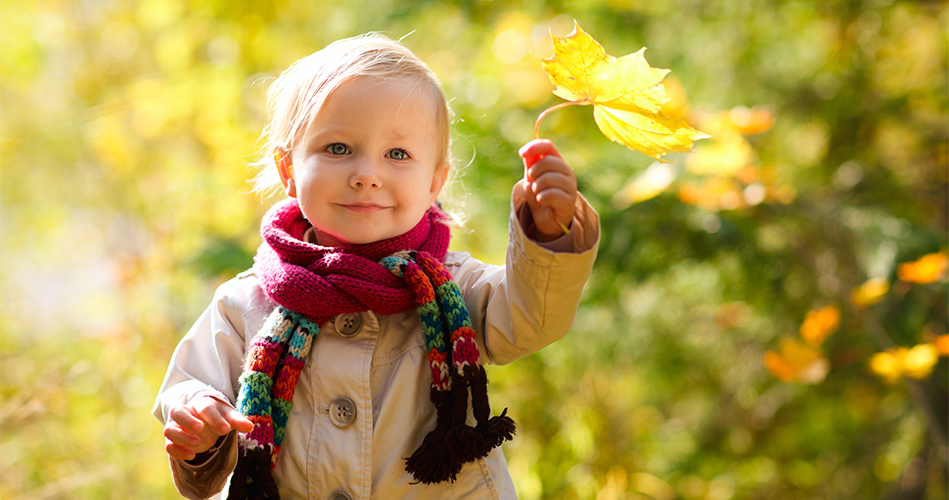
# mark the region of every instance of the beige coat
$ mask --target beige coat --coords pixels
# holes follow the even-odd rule
[[[387,316],[366,312],[356,315],[339,315],[324,325],[314,344],[295,391],[294,403],[274,472],[282,499],[516,499],[513,484],[501,448],[495,448],[486,458],[464,465],[455,482],[432,485],[414,484],[403,463],[434,425],[436,414],[428,395],[432,381],[418,315],[413,311]],[[572,326],[583,286],[592,269],[599,237],[599,218],[585,200],[580,199],[570,235],[542,247],[527,237],[520,222],[512,216],[506,267],[482,263],[466,253],[450,252],[444,263],[459,286],[469,310],[484,364],[505,364],[536,351],[563,337]],[[234,404],[244,352],[275,306],[262,292],[252,269],[221,285],[210,306],[181,341],[174,354],[153,411],[165,423],[172,407],[206,394]],[[238,457],[234,432],[205,464],[196,466],[172,458],[173,480],[183,496],[194,499],[211,497],[228,488],[227,482]],[[355,416],[343,427],[331,410],[340,397],[348,397],[355,405]],[[357,331],[346,337],[354,324]]]

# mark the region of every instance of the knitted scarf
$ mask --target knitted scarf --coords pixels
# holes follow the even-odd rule
[[[280,497],[272,475],[292,405],[294,389],[311,347],[324,323],[337,314],[371,311],[384,316],[415,308],[421,320],[432,377],[430,397],[436,409],[436,425],[406,462],[406,469],[417,482],[428,484],[454,480],[464,464],[486,456],[491,449],[512,438],[516,428],[504,409],[501,415],[492,417],[487,397],[487,381],[467,309],[458,288],[443,265],[450,237],[444,213],[433,205],[415,227],[402,235],[370,244],[339,247],[323,247],[302,241],[310,226],[294,198],[276,204],[264,218],[261,230],[264,240],[254,261],[265,294],[278,305],[252,342],[244,360],[237,403],[238,410],[254,423],[254,430],[238,437],[239,454],[228,497],[232,499],[276,499]],[[469,394],[476,427],[467,426]]]

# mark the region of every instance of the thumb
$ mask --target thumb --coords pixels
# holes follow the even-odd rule
[[[234,409],[229,409],[229,410],[225,417],[231,428],[243,433],[250,433],[253,429],[253,423],[238,411]]]
[[[531,188],[531,182],[525,178],[516,183],[514,197],[523,196],[527,203],[532,213],[536,213],[541,208],[540,204],[537,200],[536,195]]]

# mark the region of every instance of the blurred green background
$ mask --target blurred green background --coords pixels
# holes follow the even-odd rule
[[[946,1],[584,0],[540,1],[277,0],[270,2],[203,0],[7,0],[0,4],[0,252],[0,496],[6,499],[174,498],[160,426],[149,410],[175,343],[208,304],[215,286],[251,265],[260,217],[271,202],[247,195],[268,82],[291,63],[338,38],[377,30],[401,39],[437,72],[452,103],[458,172],[453,205],[468,216],[467,230],[457,231],[452,245],[493,263],[503,261],[509,191],[523,171],[515,150],[530,138],[538,112],[558,102],[537,57],[551,55],[550,34],[567,35],[575,19],[615,57],[647,47],[646,57],[654,67],[673,69],[667,80],[671,112],[714,136],[664,165],[609,141],[597,130],[589,107],[564,108],[543,121],[542,135],[554,139],[578,174],[581,189],[603,217],[601,253],[572,333],[562,341],[513,365],[490,368],[494,408],[508,407],[519,425],[516,441],[504,447],[522,499],[946,499],[947,495],[947,310],[946,278],[949,141]],[[830,320],[801,330],[809,310],[835,310]],[[935,261],[926,269],[899,267],[931,253]]]

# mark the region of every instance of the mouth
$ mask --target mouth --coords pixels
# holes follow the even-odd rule
[[[361,213],[371,213],[381,211],[387,209],[388,207],[379,204],[371,203],[350,203],[348,204],[339,204],[339,206],[351,211]]]

